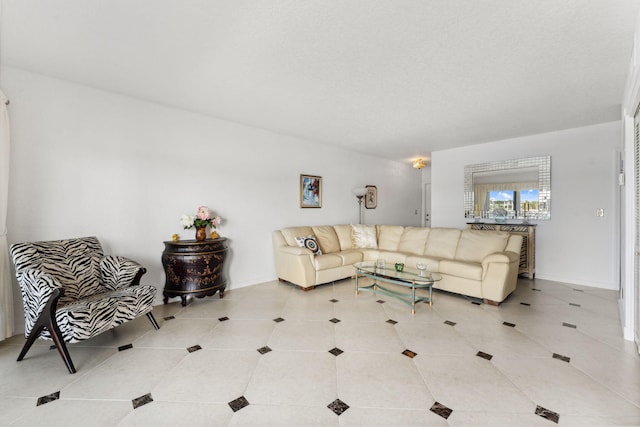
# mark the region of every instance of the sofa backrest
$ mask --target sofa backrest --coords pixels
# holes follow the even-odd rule
[[[397,250],[400,252],[418,255],[424,255],[426,243],[431,229],[423,227],[412,227],[408,226],[404,228]]]
[[[461,234],[455,254],[454,260],[477,262],[481,262],[487,255],[505,250],[509,237],[509,233],[505,232],[495,232],[475,230],[463,230]]]
[[[353,248],[352,237],[352,228],[350,224],[342,224],[338,225],[334,225],[333,227],[338,237],[339,242],[340,246],[340,250],[348,250]]]
[[[303,237],[308,236],[313,234],[313,229],[309,226],[298,226],[296,227],[288,227],[281,230],[287,244],[287,245],[295,247],[298,246],[295,237]]]
[[[402,236],[404,231],[404,226],[382,225],[377,226],[378,247],[380,250],[391,251],[398,251],[398,247]]]
[[[333,226],[312,226],[313,234],[315,235],[322,252],[322,253],[326,253],[339,252],[341,249],[340,243],[337,235]]]
[[[426,244],[424,255],[440,258],[454,259],[460,236],[462,230],[450,228],[431,228]]]
[[[100,282],[100,276],[99,263],[104,254],[100,243],[96,237],[87,237],[61,240],[18,243],[12,245],[10,249],[17,276],[30,269],[39,270],[55,277],[65,290],[64,300],[74,300],[95,294],[104,291]]]

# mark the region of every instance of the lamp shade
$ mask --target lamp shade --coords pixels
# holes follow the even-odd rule
[[[362,197],[367,193],[367,189],[363,187],[359,188],[354,188],[353,190],[353,194],[357,197]]]

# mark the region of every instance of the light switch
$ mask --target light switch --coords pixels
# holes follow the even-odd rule
[[[599,217],[604,217],[604,209],[600,208],[596,210],[596,216]]]

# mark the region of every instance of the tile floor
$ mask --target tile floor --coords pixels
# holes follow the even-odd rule
[[[286,283],[270,282],[227,292],[224,298],[196,299],[183,308],[177,301],[153,308],[162,329],[156,332],[144,317],[69,349],[78,372],[70,376],[56,350],[49,349],[50,342],[39,341],[22,362],[15,361],[24,340],[20,335],[0,343],[0,425],[25,426],[341,426],[568,426],[616,425],[640,426],[640,359],[633,343],[622,340],[615,292],[540,280],[520,279],[517,291],[498,308],[467,298],[437,291],[432,308],[420,303],[413,318],[408,307],[396,300],[362,292],[356,297],[351,279],[319,287],[307,293]]]

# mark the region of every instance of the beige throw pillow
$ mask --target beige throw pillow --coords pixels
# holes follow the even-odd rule
[[[377,249],[377,245],[376,230],[375,226],[363,225],[357,224],[359,225],[352,224],[352,240],[354,248],[366,248]]]

